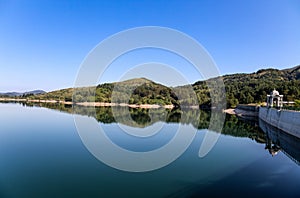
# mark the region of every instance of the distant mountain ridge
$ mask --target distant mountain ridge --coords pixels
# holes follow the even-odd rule
[[[12,92],[0,93],[0,95],[4,96],[13,97],[27,95],[37,95],[46,93],[45,91],[41,90],[32,90],[34,91],[22,92]]]

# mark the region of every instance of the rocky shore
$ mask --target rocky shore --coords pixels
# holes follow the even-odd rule
[[[258,110],[257,106],[251,105],[238,105],[236,108],[232,109],[228,109],[224,110],[224,112],[229,114],[236,115],[242,117],[257,117],[258,115]]]

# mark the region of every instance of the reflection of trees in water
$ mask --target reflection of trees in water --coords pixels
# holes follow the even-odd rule
[[[223,126],[222,134],[227,135],[235,136],[240,137],[247,137],[252,139],[258,142],[258,143],[265,142],[265,134],[262,132],[257,123],[257,121],[243,120],[239,119],[237,116],[231,115],[227,115],[225,121],[224,128]]]
[[[28,107],[45,107],[45,108],[57,110],[62,112],[73,113],[72,105],[67,104],[55,103],[44,103],[28,102],[9,102],[12,103],[19,103],[23,106]]]
[[[18,102],[27,107],[43,107],[69,113],[92,117],[96,119],[99,122],[108,124],[117,122],[134,127],[146,127],[158,122],[191,124],[198,129],[208,129],[211,121],[211,111],[207,111],[190,109],[171,109],[145,109],[139,108],[117,107],[116,106],[114,112],[112,107],[89,107],[77,106],[72,108],[72,105],[68,105],[56,103],[34,103]],[[299,139],[291,136],[265,123],[260,120],[260,123],[254,120],[242,120],[236,116],[227,114],[224,125],[223,124],[222,134],[237,137],[242,137],[249,138],[256,141],[256,142],[266,144],[265,149],[267,149],[273,157],[279,150],[280,150],[288,156],[299,165],[300,154],[299,149]],[[125,115],[129,113],[130,119],[127,119]],[[200,118],[196,120],[197,116]],[[214,119],[217,120],[218,116]]]
[[[186,110],[176,109],[145,109],[139,108],[117,107],[113,110],[112,107],[89,107],[79,106],[73,107],[69,105],[60,104],[56,103],[40,103],[39,106],[57,110],[64,112],[72,113],[86,116],[93,117],[99,122],[104,123],[113,123],[118,122],[128,126],[137,127],[146,127],[151,125],[159,121],[169,123],[174,123],[191,124],[198,129],[208,129],[211,119],[211,111],[190,109]],[[227,135],[238,137],[245,137],[250,138],[260,143],[265,143],[265,135],[258,126],[256,121],[252,121],[242,120],[237,117],[233,115],[226,115],[224,126],[223,124],[222,134]],[[129,113],[130,119],[125,115]],[[194,119],[198,117],[200,119]]]

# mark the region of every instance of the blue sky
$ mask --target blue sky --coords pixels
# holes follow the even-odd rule
[[[11,91],[22,91],[36,89],[53,90],[61,88],[72,87],[81,63],[87,54],[101,41],[111,35],[123,30],[140,26],[163,26],[179,30],[193,37],[206,48],[218,66],[221,74],[226,74],[240,72],[254,72],[259,69],[272,67],[280,69],[300,65],[300,1],[294,0],[256,0],[232,1],[228,0],[192,1],[162,1],[158,0],[122,1],[84,1],[46,0],[0,0],[0,92]],[[118,79],[107,73],[106,81],[114,81]],[[196,81],[197,77],[191,74],[190,81]],[[177,66],[179,70],[181,66]]]

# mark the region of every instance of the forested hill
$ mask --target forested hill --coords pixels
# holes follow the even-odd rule
[[[297,66],[290,69],[279,70],[275,69],[262,69],[254,73],[248,74],[238,74],[226,75],[222,78],[226,87],[227,97],[227,101],[229,106],[234,106],[238,103],[243,104],[254,103],[258,103],[266,101],[266,95],[270,93],[274,89],[278,90],[282,94],[284,95],[284,101],[292,101],[300,99],[300,66]]]
[[[159,84],[147,79],[143,78],[138,78],[116,83],[107,83],[101,84],[97,86],[78,88],[75,89],[73,88],[64,89],[50,92],[36,96],[29,96],[30,99],[57,100],[71,101],[74,100],[74,102],[103,102],[108,103],[113,102],[118,103],[122,103],[126,102],[130,104],[155,104],[162,105],[177,104],[177,98],[172,89],[166,86]],[[114,92],[114,99],[112,102],[112,94]]]
[[[187,97],[180,101],[174,93],[179,91],[184,92],[185,86],[170,88],[144,78],[139,78],[117,83],[107,83],[101,84],[95,87],[77,88],[74,97],[72,98],[74,89],[72,88],[55,91],[39,95],[22,96],[33,99],[46,99],[72,101],[73,98],[75,102],[111,102],[112,91],[118,100],[113,102],[124,102],[125,97],[129,98],[128,103],[133,104],[155,104],[164,105],[171,104],[178,105],[179,103],[187,105],[194,105],[195,103],[191,97]],[[246,74],[245,73],[237,74],[225,75],[222,77],[226,88],[227,104],[228,107],[233,107],[239,104],[260,103],[266,101],[266,95],[270,93],[274,88],[284,95],[284,101],[294,101],[300,99],[300,65],[292,68],[283,70],[271,69],[262,69],[254,73]],[[210,107],[210,98],[208,86],[205,81],[198,81],[191,85],[197,95],[200,106]]]
[[[137,78],[121,82],[115,83],[109,83],[101,84],[97,86],[95,95],[96,101],[103,102],[111,102],[112,91],[114,93],[113,98],[113,102],[119,103],[123,103],[125,102],[131,104],[157,104],[161,105],[176,104],[177,98],[172,89],[168,87],[152,81],[145,78]]]
[[[233,107],[239,104],[260,103],[266,101],[266,95],[270,93],[274,89],[278,90],[282,94],[284,95],[284,100],[289,101],[300,100],[300,65],[289,69],[280,70],[276,69],[262,69],[254,73],[247,74],[245,73],[226,75],[223,76],[223,80],[226,88],[227,104],[228,107]],[[206,87],[206,83],[202,81],[199,81],[193,84],[194,89],[199,91],[207,89]],[[209,97],[209,95],[202,94],[201,98]]]

